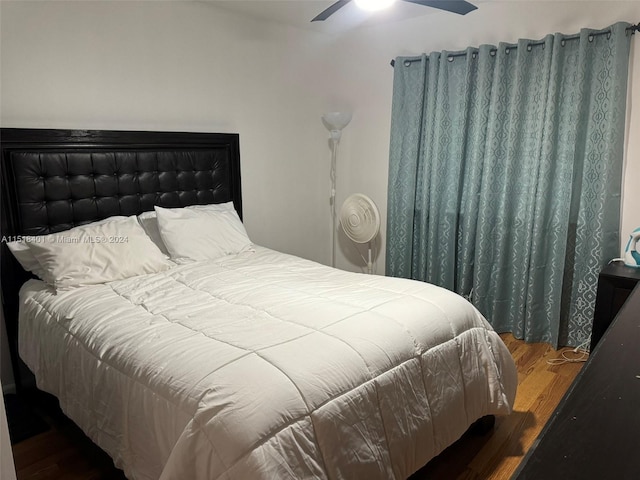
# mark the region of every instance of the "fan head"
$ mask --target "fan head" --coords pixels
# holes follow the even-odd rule
[[[378,209],[372,199],[363,194],[353,194],[346,199],[343,204],[340,213],[340,222],[343,230],[348,237],[353,241],[357,243],[366,243],[371,241],[378,235],[380,226],[380,217]]]

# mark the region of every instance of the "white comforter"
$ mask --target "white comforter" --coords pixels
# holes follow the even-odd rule
[[[58,396],[63,410],[133,479],[386,479],[404,479],[459,437],[473,421],[487,414],[509,414],[514,399],[517,380],[513,360],[499,337],[473,307],[458,295],[428,284],[407,280],[348,273],[256,246],[257,251],[178,267],[163,272],[54,295],[42,282],[31,280],[21,290],[20,353],[36,376],[39,387]]]

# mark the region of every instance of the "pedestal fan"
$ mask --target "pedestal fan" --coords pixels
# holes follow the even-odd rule
[[[340,222],[343,230],[349,239],[359,244],[364,244],[368,243],[368,259],[364,260],[367,262],[367,273],[373,274],[372,249],[372,242],[379,233],[380,223],[380,217],[378,209],[372,199],[363,194],[351,194],[344,202],[341,208],[340,215]]]

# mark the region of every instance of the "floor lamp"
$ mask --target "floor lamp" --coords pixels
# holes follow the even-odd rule
[[[331,183],[330,202],[332,221],[332,241],[331,254],[332,260],[331,265],[335,268],[336,246],[336,223],[337,219],[336,214],[335,198],[336,194],[336,166],[337,148],[342,134],[342,130],[348,125],[352,118],[352,113],[334,112],[330,112],[322,115],[323,123],[330,133],[331,154],[331,164],[330,177]]]

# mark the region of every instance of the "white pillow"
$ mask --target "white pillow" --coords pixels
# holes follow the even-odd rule
[[[164,254],[169,255],[167,248],[162,239],[159,229],[157,219],[157,215],[155,210],[141,213],[137,218],[139,222],[149,237]],[[196,205],[185,207],[187,209],[216,211],[235,212],[235,208],[232,201],[226,203],[218,204]]]
[[[212,260],[226,255],[237,254],[251,244],[243,225],[231,203],[170,209],[155,206],[159,230],[163,241],[172,259],[179,263],[186,263],[190,261]]]
[[[137,217],[140,224],[146,233],[153,242],[160,250],[164,254],[169,255],[169,254],[160,234],[157,220],[157,216],[155,211],[148,211],[144,212]]]
[[[67,231],[44,236],[29,238],[26,243],[43,270],[43,280],[59,291],[68,290],[75,287],[102,283],[165,270],[172,265],[150,239],[139,224],[135,216],[110,218],[104,221],[77,227]]]
[[[39,279],[44,279],[45,272],[26,242],[27,238],[32,238],[36,242],[41,240],[41,236],[25,236],[20,240],[6,243],[8,247],[14,256],[25,270],[29,271],[36,275]],[[70,229],[68,232],[75,230],[75,228],[83,228],[92,225],[96,225],[112,221],[116,219],[123,219],[128,218],[123,216],[114,216],[106,219]],[[44,235],[42,238],[47,238]]]
[[[193,206],[184,207],[188,210],[198,210],[218,212],[231,212],[236,213],[235,207],[232,201],[229,202],[216,204],[192,205]]]
[[[25,271],[29,271],[36,275],[38,278],[43,279],[44,275],[44,270],[41,266],[24,240],[16,240],[18,241],[8,242],[7,245],[9,249],[21,265]]]

